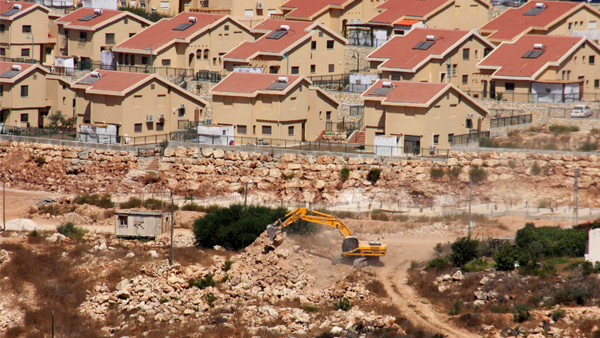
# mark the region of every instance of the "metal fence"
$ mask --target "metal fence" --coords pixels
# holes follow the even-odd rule
[[[486,138],[490,138],[491,132],[489,131],[481,131],[483,132],[478,132],[466,134],[458,135],[454,135],[451,142],[452,145],[463,144],[471,143],[474,142],[478,142],[479,139]]]
[[[218,83],[227,75],[222,72],[213,71],[209,71],[203,70],[205,71],[198,71],[196,74],[196,81],[209,81],[213,83]]]
[[[470,96],[477,99],[503,101],[530,102],[563,103],[567,103],[578,102],[583,100],[588,101],[595,101],[600,100],[600,94],[590,93],[557,94],[547,93],[538,94],[530,93],[518,93],[509,91],[492,93],[481,91],[464,90]]]
[[[352,116],[363,116],[364,114],[364,106],[349,106],[349,115]]]
[[[600,117],[600,110],[598,109],[593,109],[591,110],[591,114],[590,116],[582,117],[571,117],[572,108],[550,108],[549,106],[548,111],[548,117],[559,118],[589,119],[599,119]]]
[[[516,109],[488,109],[491,113],[492,118],[496,118],[507,117],[525,115],[525,111],[524,110]]]
[[[510,126],[517,125],[528,124],[532,123],[532,114],[527,114],[523,115],[513,116],[497,118],[490,120],[490,128],[494,128]]]
[[[313,82],[313,86],[317,86],[323,89],[333,91],[341,91],[361,93],[367,90],[372,84],[356,84],[350,83],[350,74],[340,74],[338,75],[314,76],[308,78]]]

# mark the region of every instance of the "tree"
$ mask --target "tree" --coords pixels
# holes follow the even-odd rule
[[[451,244],[451,249],[452,253],[448,257],[455,267],[461,267],[470,261],[474,259],[479,257],[479,253],[477,249],[480,241],[465,237],[461,237]]]

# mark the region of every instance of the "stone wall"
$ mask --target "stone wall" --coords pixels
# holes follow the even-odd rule
[[[549,199],[564,206],[571,203],[575,167],[580,167],[579,188],[580,206],[600,206],[600,163],[597,155],[531,152],[451,152],[448,161],[400,160],[380,157],[358,158],[327,155],[279,154],[246,152],[206,148],[168,148],[159,165],[159,177],[157,181],[147,179],[135,153],[95,150],[38,144],[12,143],[5,142],[0,145],[0,174],[5,175],[12,187],[33,190],[56,191],[68,193],[99,192],[126,194],[167,188],[181,194],[240,196],[239,192],[250,179],[249,192],[255,200],[333,204],[356,202],[356,195],[362,201],[453,206],[465,202],[468,195],[468,172],[473,165],[483,167],[488,177],[474,188],[474,199],[479,202],[512,203],[528,201],[533,204],[542,199]],[[444,171],[453,166],[460,166],[460,173],[456,176],[445,174],[438,179],[431,176],[431,167],[441,167]],[[369,171],[375,168],[381,169],[381,177],[374,183],[368,180]],[[340,170],[344,167],[350,168],[350,176],[345,180],[340,177]],[[537,175],[531,172],[535,161],[542,170]],[[39,164],[38,157],[44,157],[45,163]]]
[[[344,73],[348,73],[356,71],[357,65],[359,66],[360,72],[364,72],[365,68],[369,67],[369,63],[367,60],[367,56],[377,48],[370,47],[354,46],[347,45],[345,49],[344,60]],[[353,58],[353,56],[358,56],[358,63],[356,58]]]

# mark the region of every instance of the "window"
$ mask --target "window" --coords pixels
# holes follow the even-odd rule
[[[293,136],[294,134],[294,126],[289,126],[288,129],[288,134],[289,136]]]
[[[146,8],[146,4],[145,1],[141,1],[140,4],[140,8]]]
[[[87,32],[80,32],[79,37],[79,41],[82,42],[86,42],[87,40]]]
[[[595,79],[594,82],[594,87],[596,88],[600,88],[600,79]]]
[[[323,37],[323,32],[321,31],[320,30],[318,36],[321,37]]]
[[[593,30],[597,29],[596,21],[589,21],[588,24],[588,30]]]
[[[327,40],[327,49],[334,49],[334,40]]]
[[[262,126],[262,135],[271,135],[272,131],[272,127],[270,126]]]
[[[169,59],[163,59],[162,62],[161,62],[163,66],[170,66],[171,64],[171,60]]]
[[[475,51],[474,49],[474,56],[477,60],[479,57],[479,55],[478,51],[480,51],[476,49]]]
[[[66,103],[66,97],[63,97],[62,100],[62,104],[65,105]]]
[[[569,69],[566,73],[567,77],[566,75],[566,80],[570,80],[570,75],[571,71]]]
[[[561,80],[565,80],[565,76],[566,72],[563,70],[561,73]]]
[[[577,56],[575,56],[574,59],[574,64],[577,64]]]
[[[45,50],[45,54],[48,55],[52,54],[52,48],[48,47],[46,47]]]
[[[448,134],[448,143],[452,143],[453,141],[454,134]]]
[[[244,134],[244,136],[247,132],[247,126],[245,125],[239,125],[238,124],[237,129],[238,134]]]
[[[5,56],[6,54],[6,49],[4,48],[0,48],[0,56]]]
[[[452,77],[456,77],[457,64],[453,64],[452,69]]]
[[[310,67],[310,71],[312,74],[316,73],[316,65],[311,65]]]
[[[129,33],[128,37],[129,35],[129,39],[130,38],[134,36],[135,36],[136,33]]]
[[[155,88],[155,84],[151,84],[151,90],[154,90]]]
[[[463,60],[469,60],[470,54],[469,56],[470,52],[470,49],[469,48],[465,48],[462,50],[463,54]]]
[[[114,44],[115,42],[115,34],[113,33],[106,33],[105,36],[105,43],[108,44]]]
[[[570,21],[568,24],[568,30],[572,30],[573,26],[573,25]]]
[[[136,1],[134,0],[130,0],[130,7],[135,8],[136,6]]]
[[[244,11],[245,17],[250,18],[254,16],[253,9],[247,9]]]
[[[202,58],[202,50],[198,49],[196,52],[196,58],[197,60],[201,60]]]
[[[490,52],[493,50],[490,48],[485,48],[484,51],[484,57],[485,57],[490,54]]]
[[[3,95],[3,86],[4,85],[0,84],[0,97],[4,96]]]
[[[224,25],[224,29],[225,31],[229,31],[229,25]]]
[[[472,119],[466,119],[466,124],[465,122],[466,128],[471,129],[473,128],[473,123]]]
[[[0,24],[0,33],[6,32],[5,31],[5,24]]]
[[[166,10],[164,9],[169,9],[169,1],[161,1],[160,5],[161,9]]]
[[[22,32],[25,33],[31,33],[31,25],[23,25],[22,28]]]
[[[256,135],[256,125],[253,125],[253,135]]]
[[[157,122],[156,125],[156,130],[159,131],[163,131],[164,129],[164,122]]]
[[[291,68],[291,74],[299,74],[299,66],[294,66],[292,67]]]
[[[142,56],[141,59],[141,63],[145,65],[148,64],[149,57],[148,59],[148,57]]]
[[[595,64],[595,57],[594,55],[590,55],[589,58],[589,62],[587,62],[591,65]]]
[[[331,113],[332,113],[331,111],[327,111],[326,114],[326,120],[329,120],[327,121],[331,120]]]
[[[142,131],[142,124],[140,123],[138,124],[134,124],[134,132],[137,133],[141,133]]]
[[[29,57],[30,55],[30,49],[26,48],[22,49],[21,50],[21,56],[24,57]]]
[[[335,72],[335,64],[329,64],[328,67],[328,72],[331,73]]]
[[[311,50],[316,50],[317,46],[317,41],[311,41]]]
[[[391,75],[391,80],[394,81],[400,81],[400,75],[396,74],[392,74],[394,75]]]
[[[209,49],[205,49],[203,53],[203,59],[205,60],[209,60]]]
[[[433,138],[433,144],[435,145],[439,144],[439,135],[434,135]]]
[[[508,91],[514,91],[515,87],[515,83],[505,83],[505,90]]]
[[[183,108],[179,108],[178,111],[178,117],[181,118],[185,117],[185,112],[186,114],[185,107],[181,107]]]
[[[468,75],[462,75],[462,84],[468,84]]]
[[[21,85],[21,97],[28,97],[29,95],[28,85]]]
[[[127,7],[127,5],[126,1],[121,1],[120,4],[121,2],[121,7]]]
[[[28,116],[28,114],[26,113],[22,114],[20,114],[20,121],[23,122],[27,122],[29,121]]]

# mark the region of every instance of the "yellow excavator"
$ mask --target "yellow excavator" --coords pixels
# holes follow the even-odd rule
[[[338,229],[343,237],[342,248],[342,254],[332,257],[332,264],[336,265],[343,259],[352,261],[355,268],[361,267],[373,262],[378,262],[380,257],[385,256],[387,247],[383,241],[359,241],[357,237],[353,235],[350,229],[342,222],[333,216],[315,211],[312,211],[313,215],[308,215],[308,209],[304,208],[299,208],[278,219],[275,223],[267,225],[267,232],[272,242],[278,231],[300,220],[320,224],[324,224]]]

